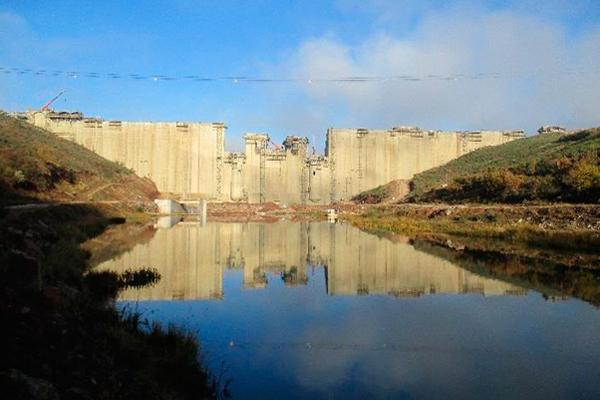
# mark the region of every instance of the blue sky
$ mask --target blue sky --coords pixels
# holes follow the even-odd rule
[[[307,136],[322,150],[326,129],[331,126],[387,128],[393,125],[417,125],[430,129],[476,129],[490,128],[534,130],[543,123],[562,124],[573,128],[600,124],[600,1],[473,1],[341,0],[328,2],[312,1],[104,1],[100,2],[4,0],[0,2],[0,66],[108,73],[178,76],[240,76],[301,79],[295,83],[203,82],[54,77],[45,75],[0,74],[0,108],[12,111],[38,107],[64,88],[65,96],[54,106],[108,119],[222,121],[229,125],[228,148],[240,149],[243,131],[266,131],[278,142],[289,133]],[[372,76],[494,73],[502,77],[476,80],[358,83],[308,83],[308,79],[364,75]]]

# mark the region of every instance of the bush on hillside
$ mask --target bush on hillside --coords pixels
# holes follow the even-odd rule
[[[591,128],[570,134],[550,133],[512,141],[498,146],[485,147],[466,154],[444,165],[425,171],[414,176],[411,182],[411,200],[416,201],[454,200],[459,201],[508,201],[515,202],[528,200],[597,202],[600,196],[598,192],[598,155],[600,151],[600,128]],[[514,191],[517,182],[520,189]]]
[[[483,173],[455,178],[447,187],[433,190],[425,194],[422,199],[428,201],[465,201],[514,203],[525,201],[567,201],[597,203],[600,199],[600,159],[597,151],[590,151],[579,156],[564,156],[550,161],[532,162],[518,167],[506,169],[489,169]]]
[[[583,156],[568,168],[562,179],[563,184],[572,191],[575,196],[583,199],[598,200],[600,197],[600,166],[598,153],[590,153]]]
[[[377,204],[382,202],[386,198],[387,194],[387,190],[385,186],[379,186],[375,188],[361,193],[355,196],[351,200],[354,202],[364,204]]]

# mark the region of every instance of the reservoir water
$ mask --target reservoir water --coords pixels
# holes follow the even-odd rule
[[[482,259],[462,263],[449,256],[447,251],[401,238],[380,238],[345,224],[321,222],[232,223],[201,223],[163,219],[141,237],[139,243],[113,258],[102,262],[96,268],[119,271],[143,267],[157,268],[162,277],[156,286],[124,291],[119,298],[120,306],[141,311],[146,319],[179,326],[198,334],[205,364],[216,374],[223,372],[233,398],[289,399],[301,398],[320,399],[484,398],[513,399],[600,398],[600,313],[593,300],[600,290],[594,282],[581,289],[583,278],[545,282],[532,273],[510,274],[518,267],[501,263],[503,273],[497,273]],[[577,299],[564,293],[571,293],[582,294]]]

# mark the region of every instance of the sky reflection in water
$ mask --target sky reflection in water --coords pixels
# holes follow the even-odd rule
[[[170,228],[164,223],[151,240],[98,267],[120,271],[135,266],[157,267],[163,278],[155,287],[123,292],[122,303],[143,310],[149,319],[183,326],[199,333],[207,363],[216,370],[224,363],[235,398],[503,398],[593,398],[600,392],[600,313],[594,307],[574,298],[551,303],[537,293],[497,280],[480,277],[445,260],[413,248],[408,242],[378,238],[343,224],[282,222],[273,224],[247,223],[180,223]]]

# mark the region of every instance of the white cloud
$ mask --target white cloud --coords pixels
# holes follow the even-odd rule
[[[562,25],[551,20],[512,12],[486,12],[470,8],[445,10],[422,17],[415,31],[408,36],[398,37],[382,31],[364,38],[360,43],[349,44],[334,36],[315,37],[302,43],[285,62],[270,67],[280,75],[311,79],[351,76],[384,76],[407,75],[501,73],[498,79],[460,79],[453,81],[425,80],[416,82],[390,81],[379,83],[316,83],[303,85],[300,89],[308,98],[306,109],[326,110],[333,124],[375,127],[387,127],[400,124],[414,124],[433,129],[481,129],[488,128],[533,130],[542,124],[553,123],[574,127],[600,125],[600,70],[595,66],[600,65],[600,30],[590,30],[570,38]],[[290,118],[290,126],[297,123]],[[285,103],[285,95],[279,98]]]

